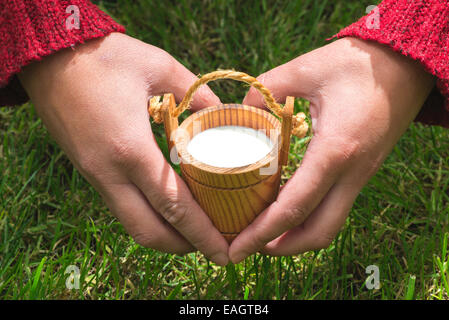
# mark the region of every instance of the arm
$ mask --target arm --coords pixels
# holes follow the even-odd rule
[[[436,77],[436,85],[427,99],[415,120],[424,123],[449,127],[449,0],[416,0],[412,1],[404,0],[385,0],[375,9],[355,23],[342,30],[335,36],[339,38],[348,37],[354,37],[383,44],[391,48],[392,50],[419,62],[424,70]]]
[[[0,0],[0,106],[22,104],[28,100],[28,96],[15,75],[25,66],[34,61],[39,61],[57,51],[83,43],[89,40],[105,36],[113,32],[124,32],[125,28],[117,23],[89,1],[83,0],[56,0],[52,1],[44,0]],[[79,13],[79,25],[69,20]],[[80,12],[71,11],[68,6],[76,6]]]

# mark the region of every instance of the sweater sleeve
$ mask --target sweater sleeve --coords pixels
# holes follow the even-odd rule
[[[44,57],[64,48],[73,47],[88,40],[104,36],[112,32],[125,32],[124,27],[116,23],[96,6],[87,0],[0,0],[0,106],[21,104],[27,101],[28,97],[21,85],[16,75],[25,66],[34,61],[39,61]]]
[[[341,30],[335,37],[356,37],[366,40],[374,41],[388,46],[395,51],[421,63],[425,70],[437,78],[437,83],[415,120],[427,124],[449,127],[449,0],[384,0],[367,15],[363,17],[357,22]]]

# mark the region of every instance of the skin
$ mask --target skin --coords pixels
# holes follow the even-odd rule
[[[61,51],[25,68],[19,77],[48,130],[84,177],[93,185],[128,232],[139,244],[165,252],[181,254],[198,249],[218,265],[225,265],[230,260],[235,263],[258,251],[273,255],[289,255],[328,247],[342,226],[360,190],[377,170],[415,117],[435,83],[435,79],[417,63],[379,44],[348,38],[339,40],[302,56],[259,76],[259,80],[272,91],[280,103],[289,95],[309,100],[314,134],[300,168],[282,189],[277,200],[234,240],[230,248],[192,197],[186,185],[165,160],[153,137],[146,108],[148,97],[172,91],[178,102],[196,78],[165,51],[122,34],[114,33],[104,38],[90,41],[75,48]],[[219,99],[204,85],[194,96],[193,110],[220,103]],[[250,90],[243,103],[263,107],[263,101],[257,92]]]
[[[165,51],[120,33],[113,33],[103,38],[89,41],[74,48],[60,51],[26,67],[18,77],[33,102],[38,114],[50,133],[65,152],[74,165],[101,195],[113,215],[117,217],[129,234],[141,245],[164,252],[182,254],[198,250],[215,263],[225,266],[228,262],[228,244],[193,198],[185,183],[165,160],[153,136],[147,109],[147,102],[150,96],[171,92],[179,102],[196,77]],[[219,104],[219,99],[204,85],[194,96],[192,109]]]
[[[232,243],[229,250],[229,258],[235,263],[258,251],[275,256],[291,255],[328,247],[342,227],[359,192],[381,165],[394,146],[416,116],[435,83],[435,79],[416,62],[380,44],[351,38],[344,38],[322,47],[262,74],[258,78],[274,95],[279,102],[285,101],[286,96],[302,97],[310,101],[310,110],[314,135],[309,145],[300,167],[282,189],[276,201],[257,217]],[[259,94],[251,88],[244,100],[244,104],[262,107],[264,102]]]

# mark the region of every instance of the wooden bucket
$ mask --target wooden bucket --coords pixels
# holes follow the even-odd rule
[[[292,125],[294,98],[289,96],[283,109],[277,109],[282,122],[270,113],[259,108],[238,104],[226,104],[203,109],[191,115],[178,126],[178,117],[189,105],[193,95],[198,87],[212,80],[227,78],[243,81],[251,84],[262,93],[268,107],[275,102],[269,91],[265,88],[254,78],[242,73],[230,71],[224,75],[224,71],[217,71],[204,76],[191,87],[178,107],[172,94],[165,94],[162,104],[158,106],[165,128],[168,144],[171,151],[172,159],[180,161],[182,176],[196,200],[229,243],[245,228],[266,208],[276,199],[279,191],[282,166],[287,164]],[[262,132],[270,138],[273,144],[273,150],[262,159],[252,164],[240,167],[228,168],[215,167],[201,162],[191,156],[187,150],[188,143],[195,135],[205,130],[212,128],[230,125],[248,127]],[[149,112],[154,116],[154,108]]]

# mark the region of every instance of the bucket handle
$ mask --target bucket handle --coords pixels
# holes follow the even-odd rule
[[[283,108],[277,103],[269,90],[265,87],[255,78],[245,73],[231,70],[219,70],[204,75],[200,78],[189,88],[180,104],[176,107],[175,100],[173,94],[165,94],[162,102],[160,102],[160,96],[152,97],[148,103],[148,111],[150,115],[156,123],[164,123],[167,139],[170,140],[171,134],[178,126],[178,118],[180,114],[189,108],[194,94],[199,87],[211,81],[222,79],[231,79],[244,82],[249,84],[259,91],[263,96],[267,107],[276,115],[282,119],[282,143],[279,163],[286,166],[288,159],[288,154],[290,142],[290,135],[292,134],[300,138],[304,137],[308,130],[308,126],[305,120],[305,114],[301,112],[293,116],[294,97],[287,97],[286,102]],[[172,144],[169,140],[169,147],[171,150]]]

